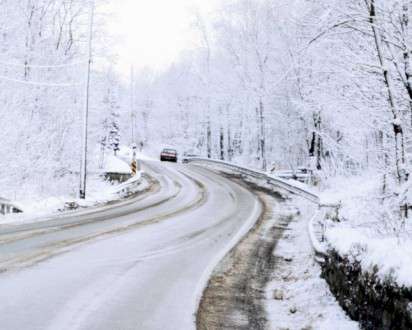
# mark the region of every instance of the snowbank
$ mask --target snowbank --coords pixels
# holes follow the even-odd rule
[[[361,176],[342,176],[330,179],[325,187],[323,187],[320,197],[321,204],[342,204],[342,207],[340,211],[340,216],[354,225],[362,225],[376,222],[379,217],[379,210],[381,207],[379,197],[380,192],[379,179],[379,174],[371,172],[373,173],[367,173]]]
[[[408,240],[404,241],[400,241],[395,237],[374,237],[359,228],[347,228],[341,226],[333,228],[328,228],[326,235],[331,247],[335,250],[342,256],[346,256],[361,263],[362,270],[371,273],[377,270],[377,276],[383,281],[389,279],[393,281],[400,286],[412,287],[412,241]]]
[[[266,306],[271,324],[270,329],[317,329],[327,330],[331,329],[348,330],[357,330],[360,326],[355,322],[350,320],[339,305],[324,279],[320,277],[321,271],[320,266],[314,262],[306,227],[307,214],[313,213],[313,206],[296,197],[290,204],[290,209],[294,205],[300,205],[301,215],[293,220],[288,226],[288,230],[275,249],[275,253],[277,261],[273,278],[266,290]],[[281,207],[274,205],[275,210]],[[280,212],[288,211],[281,208]]]
[[[133,149],[127,146],[121,146],[118,155],[119,158],[128,163],[132,162],[133,156]],[[155,152],[148,153],[144,152],[141,152],[137,151],[136,153],[136,157],[138,160],[142,160],[151,161],[158,160],[159,158]]]
[[[103,172],[108,173],[131,174],[131,169],[129,165],[124,161],[115,156],[110,155],[106,157],[105,162],[103,169]]]
[[[377,276],[382,280],[390,279],[400,286],[412,287],[412,242],[406,231],[402,234],[393,227],[399,225],[399,220],[394,221],[389,218],[389,214],[385,214],[385,207],[380,199],[381,191],[379,173],[366,173],[361,176],[345,177],[338,177],[328,181],[328,186],[321,194],[321,202],[326,204],[333,203],[340,203],[342,207],[339,211],[340,223],[327,222],[326,237],[330,249],[334,250],[340,255],[354,261],[360,262],[363,271],[368,272],[378,271]]]
[[[81,208],[87,208],[102,205],[111,201],[118,200],[122,198],[119,194],[119,189],[126,184],[114,185],[106,181],[100,176],[96,174],[88,176],[87,187],[87,198],[83,200],[65,195],[45,198],[34,198],[29,200],[25,200],[20,203],[23,207],[24,213],[15,214],[11,214],[0,218],[0,224],[15,224],[28,223],[42,221],[46,218],[61,215],[67,202],[75,202]],[[144,190],[147,186],[148,183],[144,180],[138,188],[140,190]],[[138,180],[141,178],[142,172],[138,172],[136,176],[131,180]]]

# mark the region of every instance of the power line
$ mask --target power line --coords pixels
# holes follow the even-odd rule
[[[0,75],[0,80],[3,80],[17,83],[21,84],[37,86],[56,87],[71,87],[76,86],[83,85],[83,83],[51,83],[45,82],[29,81],[17,79],[12,78]]]
[[[64,64],[48,65],[40,65],[17,63],[9,62],[0,60],[0,65],[8,66],[21,67],[26,68],[24,67],[37,68],[45,69],[54,68],[70,67],[74,66],[83,65],[87,64],[88,60],[84,59],[86,60]]]

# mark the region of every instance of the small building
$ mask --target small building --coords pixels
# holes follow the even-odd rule
[[[105,179],[111,182],[117,183],[121,183],[127,181],[132,177],[132,172],[130,167],[127,163],[115,156],[108,156],[105,161],[103,171],[103,175]]]

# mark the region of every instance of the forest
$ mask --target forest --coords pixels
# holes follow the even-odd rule
[[[319,189],[341,188],[342,199],[352,200],[379,232],[398,234],[405,231],[409,205],[410,175],[410,157],[412,150],[412,38],[410,16],[412,2],[407,0],[234,0],[222,2],[212,18],[194,13],[192,28],[197,32],[196,46],[186,52],[166,70],[155,72],[149,69],[137,70],[128,78],[116,71],[116,56],[110,47],[114,40],[105,27],[111,17],[105,10],[106,0],[96,3],[96,15],[93,27],[93,58],[90,99],[90,171],[97,170],[103,153],[108,153],[120,145],[141,144],[148,153],[157,152],[162,145],[171,145],[193,154],[244,164],[266,171],[304,167],[313,169]],[[36,195],[75,195],[78,190],[82,118],[86,74],[89,19],[89,0],[23,0],[17,6],[14,0],[0,0],[0,94],[2,127],[0,131],[2,144],[0,163],[2,171],[0,195],[21,199]],[[354,190],[363,196],[349,196]]]
[[[176,144],[187,146],[203,156],[249,165],[263,170],[309,168],[315,172],[316,182],[329,197],[338,190],[336,197],[347,203],[346,215],[369,227],[372,222],[379,233],[398,234],[406,232],[409,203],[412,112],[412,30],[410,24],[410,10],[412,2],[407,0],[307,1],[262,1],[241,0],[225,2],[211,24],[199,15],[194,18],[194,26],[199,32],[199,44],[197,49],[186,54],[166,72],[147,81],[144,73],[135,89],[137,94],[134,109],[146,127],[162,127],[161,131],[153,130],[141,130],[146,141],[172,141]],[[166,115],[170,120],[162,120]]]

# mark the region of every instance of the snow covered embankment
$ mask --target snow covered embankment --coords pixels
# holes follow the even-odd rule
[[[198,317],[198,324],[202,328],[223,320],[240,327],[239,323],[251,325],[252,324],[261,326],[266,323],[270,329],[332,329],[358,329],[358,324],[350,320],[345,314],[330,291],[326,282],[320,277],[321,267],[314,262],[310,239],[307,233],[307,219],[313,211],[314,193],[308,191],[306,186],[287,181],[281,180],[281,188],[276,186],[277,178],[273,180],[265,174],[235,166],[227,166],[222,162],[212,162],[200,159],[201,164],[235,177],[240,176],[253,187],[268,192],[278,191],[285,199],[280,203],[262,193],[260,197],[266,200],[268,214],[265,220],[258,226],[228,255],[215,272],[205,292]],[[247,255],[251,255],[251,264],[260,270],[255,275],[251,268],[240,273],[239,268],[248,266]],[[290,191],[297,193],[301,192],[309,200],[299,197],[289,200]],[[296,215],[296,209],[293,205],[301,206],[300,215]],[[242,309],[242,303],[247,299],[248,308]],[[266,256],[262,259],[255,259],[258,254]],[[259,307],[264,304],[264,313]],[[240,274],[248,274],[244,279]],[[242,290],[233,290],[233,288],[242,288]],[[214,308],[207,308],[210,304]],[[284,189],[290,186],[290,190]],[[262,292],[265,296],[261,297]]]
[[[339,202],[342,206],[339,212],[340,222],[327,221],[325,234],[328,251],[328,256],[322,266],[324,277],[328,282],[332,290],[341,304],[353,318],[359,320],[363,327],[370,329],[378,328],[391,329],[412,329],[412,257],[410,253],[412,249],[412,242],[408,235],[408,224],[400,231],[399,222],[381,215],[384,207],[380,198],[379,181],[374,176],[369,176],[338,179],[324,192],[322,200],[331,203]]]
[[[266,289],[266,296],[267,300],[266,307],[270,317],[271,329],[313,329],[326,330],[333,329],[346,330],[359,329],[358,324],[350,319],[342,310],[329,288],[325,280],[321,278],[321,268],[314,260],[309,237],[307,233],[307,215],[313,212],[313,207],[301,199],[294,199],[289,205],[300,205],[300,215],[292,220],[288,226],[288,229],[279,242],[274,253],[277,261],[273,277]]]
[[[75,198],[70,198],[70,196],[50,197],[48,198],[26,201],[20,204],[24,205],[24,213],[15,214],[11,214],[0,218],[0,225],[17,225],[25,223],[30,223],[48,220],[64,216],[71,216],[92,210],[96,208],[120,201],[129,196],[135,195],[149,189],[151,184],[142,171],[138,172],[135,176],[123,183],[111,183],[103,179],[103,174],[108,168],[113,172],[126,173],[130,170],[127,164],[117,158],[116,162],[110,159],[101,174],[90,174],[88,180],[88,194],[86,200]],[[76,208],[70,211],[69,206]]]

